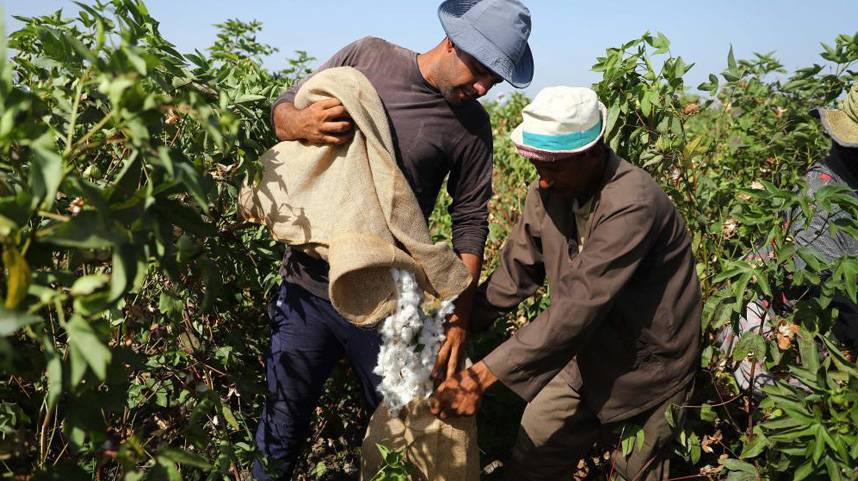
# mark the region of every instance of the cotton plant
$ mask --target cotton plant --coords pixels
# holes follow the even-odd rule
[[[390,413],[396,413],[413,400],[427,398],[433,391],[431,372],[441,344],[444,340],[443,323],[447,316],[453,312],[453,299],[444,300],[437,311],[430,314],[422,309],[423,295],[413,273],[393,268],[392,273],[397,288],[398,296],[396,311],[381,322],[379,326],[382,342],[375,371],[382,379],[377,389],[383,397],[383,403]]]

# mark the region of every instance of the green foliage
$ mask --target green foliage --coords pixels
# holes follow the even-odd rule
[[[405,452],[393,451],[381,444],[376,445],[382,457],[382,465],[378,472],[374,475],[371,481],[408,481],[412,479],[412,475],[416,475],[416,471],[413,465],[406,460]]]
[[[0,56],[0,218],[4,271],[0,353],[0,397],[13,401],[16,409],[0,409],[3,457],[10,473],[52,472],[55,463],[72,461],[92,476],[117,478],[215,479],[253,461],[252,434],[261,405],[266,292],[275,284],[279,249],[262,229],[245,225],[236,219],[236,190],[253,169],[255,159],[275,141],[268,124],[270,100],[296,78],[271,74],[258,63],[275,49],[254,40],[261,24],[230,20],[218,26],[220,31],[209,58],[198,52],[181,56],[161,34],[142,2],[128,0],[81,4],[77,18],[67,18],[60,12],[42,17],[18,18],[24,26],[1,41]],[[309,58],[305,54],[290,68],[301,75]]]

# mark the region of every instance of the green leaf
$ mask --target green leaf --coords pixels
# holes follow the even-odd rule
[[[201,176],[194,166],[184,162],[180,162],[175,165],[179,173],[179,177],[182,182],[187,188],[194,198],[204,213],[208,213],[208,202],[206,196],[206,192],[203,186],[203,182]]]
[[[710,404],[705,403],[701,406],[700,415],[700,420],[707,422],[713,422],[717,419],[717,415]]]
[[[719,459],[719,463],[723,465],[727,469],[730,471],[734,471],[741,472],[749,474],[756,476],[758,474],[756,469],[753,465],[738,459],[728,458],[723,459]]]
[[[225,404],[222,404],[222,413],[224,418],[231,428],[237,431],[240,427],[237,420],[234,415],[234,414],[229,406]]]
[[[827,478],[831,481],[844,481],[841,473],[841,468],[835,460],[828,456],[824,461],[829,478]],[[850,470],[854,472],[855,470],[853,466]],[[849,468],[847,465],[843,467]]]
[[[89,323],[80,316],[73,315],[66,326],[69,336],[70,344],[77,349],[83,358],[96,375],[102,381],[106,379],[107,369],[111,359],[111,351],[102,343]]]
[[[732,284],[733,293],[736,299],[734,306],[734,311],[740,311],[745,302],[745,293],[747,289],[747,286],[753,276],[753,271],[747,270]]]
[[[135,80],[129,77],[116,77],[112,78],[104,78],[104,79],[99,87],[100,92],[107,95],[113,107],[113,111],[117,116],[120,111],[121,113],[122,101],[122,97],[126,90],[134,85]]]
[[[640,100],[640,106],[641,112],[645,118],[649,118],[652,112],[653,102],[653,95],[651,91],[647,89],[644,93]]]
[[[117,203],[122,204],[127,202],[128,198],[135,194],[138,190],[142,173],[142,165],[141,156],[137,150],[133,150],[131,154],[125,159],[122,169],[117,177],[117,180],[110,186],[108,197],[111,203]]]
[[[809,371],[813,373],[817,373],[820,367],[819,354],[816,346],[815,337],[805,329],[801,328],[797,337],[797,342],[801,358],[802,365]]]
[[[620,107],[618,103],[614,103],[610,108],[608,112],[607,122],[605,131],[608,135],[612,134],[618,118],[620,114]]]
[[[266,97],[261,95],[251,94],[242,94],[235,99],[234,104],[242,104],[258,102],[266,99]]]
[[[91,294],[105,286],[109,280],[109,277],[103,274],[94,274],[81,277],[75,281],[70,290],[70,293],[74,296],[83,296]]]
[[[158,456],[178,464],[183,465],[192,466],[204,470],[211,469],[211,465],[207,459],[202,456],[185,450],[174,448],[165,448],[158,453]]]
[[[184,304],[181,299],[179,299],[171,295],[166,291],[162,291],[159,296],[158,310],[164,315],[171,318],[178,318],[181,314],[184,308]]]
[[[24,313],[14,310],[8,310],[0,306],[0,337],[10,336],[22,328],[26,326],[38,323],[43,322],[42,318],[38,316]]]
[[[55,150],[55,144],[46,134],[31,145],[33,153],[32,162],[30,167],[29,184],[35,197],[42,201],[42,207],[48,211],[53,205],[55,198],[63,177],[63,160]]]
[[[319,478],[325,475],[328,470],[327,466],[324,461],[319,461],[311,471],[311,473],[315,478]]]
[[[0,9],[0,88],[7,86],[11,86],[11,74],[9,66],[7,62],[7,36],[5,30],[5,22],[6,14]]]
[[[824,428],[819,424],[814,424],[812,428],[814,432],[814,439],[812,443],[813,449],[812,459],[814,464],[818,464],[823,455],[825,451],[825,442],[822,436],[821,430]]]
[[[697,136],[688,143],[683,150],[683,157],[686,163],[686,164],[690,163],[693,157],[696,153],[703,140],[703,135]]]
[[[755,435],[752,441],[744,445],[743,449],[739,457],[742,459],[747,459],[755,457],[759,455],[769,447],[768,439],[762,434],[760,433]]]
[[[766,342],[764,338],[755,332],[745,332],[738,341],[733,351],[732,357],[733,361],[737,362],[743,360],[750,354],[752,354],[753,358],[758,361],[764,359],[766,351]]]
[[[858,303],[858,259],[850,258],[842,258],[839,263],[836,273],[843,280],[848,296],[853,303]]]
[[[728,69],[732,70],[736,70],[737,68],[737,63],[735,59],[733,50],[732,45],[731,45],[729,49],[727,60]]]
[[[391,450],[382,444],[376,442],[376,446],[380,454],[383,461],[387,462],[389,458],[391,451]]]
[[[62,382],[62,358],[56,351],[51,340],[45,336],[42,342],[47,359],[48,358],[46,370],[46,374],[48,382],[48,390],[47,401],[49,410],[55,406],[62,392],[63,387]]]
[[[855,364],[845,357],[841,351],[839,346],[834,343],[827,336],[820,336],[832,361],[833,361],[838,370],[846,373],[858,379],[858,369]]]
[[[168,174],[170,178],[173,178],[175,175],[173,162],[171,157],[170,152],[167,148],[163,146],[159,146],[158,151],[160,164],[164,167]]]
[[[26,296],[31,280],[31,273],[26,260],[19,251],[16,245],[8,242],[4,247],[2,258],[6,272],[7,290],[5,304],[5,309],[15,309]]]
[[[642,435],[643,437],[643,429],[639,426],[632,424],[625,424],[623,427],[623,434],[621,442],[622,452],[624,456],[630,455],[634,450],[636,446],[642,446],[643,442]]]
[[[808,460],[797,468],[794,472],[793,481],[802,481],[813,473],[815,469],[812,461]]]
[[[78,386],[86,375],[88,364],[80,349],[76,344],[70,343],[68,351],[69,355],[70,374],[69,378],[70,386],[74,387]]]
[[[644,445],[645,441],[645,432],[642,428],[636,433],[635,438],[635,449],[641,450]]]
[[[132,245],[125,244],[114,249],[112,265],[111,281],[110,300],[114,301],[118,299],[133,287],[138,268],[138,249]]]
[[[93,52],[89,49],[79,40],[73,36],[63,32],[62,36],[64,41],[72,47],[75,51],[92,64],[94,64],[97,62],[97,58]]]
[[[824,262],[818,252],[808,247],[800,247],[797,251],[798,256],[810,267],[812,268],[814,272],[821,272],[825,270]]]
[[[87,249],[102,249],[109,248],[122,243],[124,239],[113,229],[112,229],[98,213],[90,211],[84,211],[68,221],[52,225],[39,231],[38,236],[45,242],[64,247]]]
[[[767,296],[772,297],[772,288],[769,283],[769,279],[768,275],[765,270],[761,269],[754,269],[754,275],[757,279],[757,285],[760,286],[760,290]]]
[[[676,424],[674,418],[673,412],[674,406],[672,403],[665,411],[665,418],[668,425],[672,428],[676,428]]]
[[[123,47],[122,50],[130,62],[137,71],[139,73],[144,76],[147,75],[147,67],[146,62],[141,56],[136,53],[132,47]]]
[[[670,42],[666,36],[662,33],[658,32],[651,42],[652,46],[657,49],[655,52],[657,54],[662,54],[667,52],[670,46]]]

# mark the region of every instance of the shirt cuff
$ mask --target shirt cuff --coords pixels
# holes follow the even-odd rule
[[[488,235],[488,230],[480,228],[468,228],[458,232],[454,230],[452,240],[455,251],[459,253],[466,253],[473,254],[482,258],[484,251],[486,242]]]
[[[525,371],[515,360],[515,355],[510,352],[515,338],[511,338],[487,355],[483,361],[492,373],[507,387],[529,403],[557,373],[557,370],[536,373]]]

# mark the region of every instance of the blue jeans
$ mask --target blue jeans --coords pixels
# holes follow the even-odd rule
[[[325,382],[338,360],[345,354],[359,380],[366,407],[371,414],[382,400],[376,389],[381,377],[371,372],[376,365],[380,344],[380,336],[375,328],[365,329],[354,326],[336,312],[331,303],[310,293],[298,285],[284,281],[268,308],[272,328],[271,348],[266,361],[266,371],[268,394],[256,434],[257,447],[267,459],[267,469],[258,459],[253,466],[253,477],[260,481],[291,479],[297,457],[308,434],[310,421]]]

